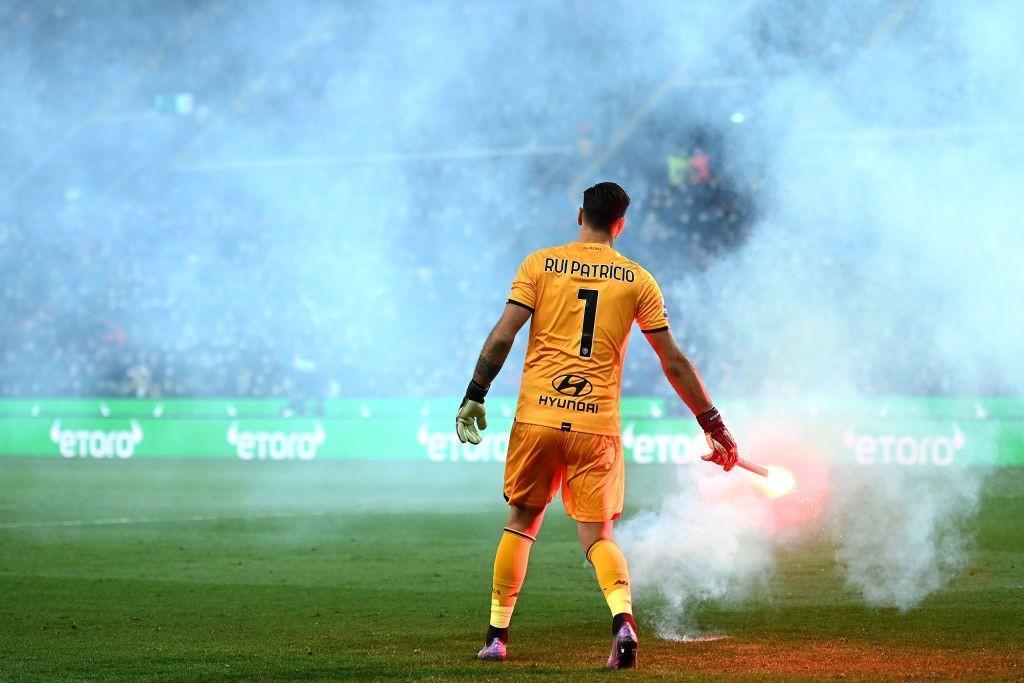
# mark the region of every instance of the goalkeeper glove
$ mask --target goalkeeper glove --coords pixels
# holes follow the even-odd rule
[[[730,471],[736,464],[738,457],[738,451],[737,444],[725,425],[718,410],[713,407],[697,416],[697,420],[704,432],[708,444],[713,451],[701,458],[722,466],[725,471]]]
[[[483,430],[487,428],[486,411],[483,404],[488,389],[471,380],[456,416],[456,432],[461,443],[479,444],[482,438],[477,428]]]

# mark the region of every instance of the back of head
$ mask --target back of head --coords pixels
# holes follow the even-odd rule
[[[621,186],[612,182],[601,182],[585,190],[583,196],[583,211],[585,223],[592,228],[610,232],[613,224],[624,216],[630,203],[630,198]]]

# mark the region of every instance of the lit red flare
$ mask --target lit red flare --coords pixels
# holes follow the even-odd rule
[[[763,466],[746,460],[742,458],[738,458],[735,465],[762,477],[756,480],[758,487],[762,489],[769,498],[778,498],[796,491],[796,481],[794,475],[787,469],[776,466]],[[707,454],[701,458],[708,462],[714,454]]]
[[[787,495],[796,491],[796,482],[795,478],[791,472],[785,468],[774,466],[767,466],[768,474],[765,478],[757,480],[757,484],[768,497],[773,498],[778,498]]]
[[[797,489],[795,478],[789,470],[776,466],[762,466],[739,458],[736,465],[758,475],[762,478],[756,480],[757,485],[769,498],[778,498],[793,492]]]

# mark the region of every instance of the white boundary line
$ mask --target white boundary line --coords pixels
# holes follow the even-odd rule
[[[290,519],[326,516],[324,512],[311,512],[309,513],[258,513],[247,515],[219,516],[195,515],[182,518],[138,518],[126,517],[104,518],[89,520],[61,520],[0,522],[0,529],[63,527],[105,526],[109,525],[179,523],[218,521],[239,521],[277,519]]]
[[[728,635],[724,634],[713,634],[715,635],[693,636],[688,635],[674,636],[659,636],[663,639],[668,641],[684,643],[696,643],[711,642],[729,639],[732,638]]]

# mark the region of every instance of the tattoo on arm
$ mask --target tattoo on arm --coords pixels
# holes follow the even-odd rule
[[[485,343],[476,364],[473,378],[475,382],[484,387],[488,387],[500,371],[510,351],[512,344],[512,340],[501,339],[496,336],[495,331],[492,331]]]

